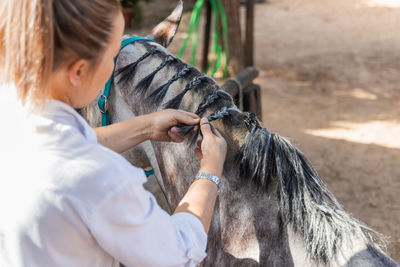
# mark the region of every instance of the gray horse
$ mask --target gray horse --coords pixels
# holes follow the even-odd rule
[[[234,104],[231,96],[219,88],[214,80],[178,59],[166,50],[174,37],[181,18],[183,4],[181,0],[174,12],[154,29],[148,37],[157,42],[140,41],[126,47],[121,51],[116,67],[109,103],[112,124],[134,117],[167,108],[186,110],[208,118],[225,138],[228,144],[228,151],[222,179],[222,190],[217,202],[208,240],[207,257],[201,265],[205,266],[382,266],[399,266],[380,249],[381,239],[379,235],[346,213],[328,190],[316,171],[302,153],[284,138],[263,128],[253,114],[240,112]],[[194,146],[202,135],[191,127],[181,127],[184,133],[192,132],[192,138],[182,143],[145,142],[123,154],[131,163],[142,168],[151,166],[155,171],[155,176],[168,202],[166,209],[174,210],[188,188],[199,167],[199,161],[194,153]],[[101,115],[95,102],[82,112],[92,126],[100,126]]]

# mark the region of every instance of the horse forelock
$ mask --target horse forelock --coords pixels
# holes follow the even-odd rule
[[[209,121],[219,120],[225,125],[245,128],[246,134],[235,157],[244,183],[250,183],[257,191],[266,191],[273,180],[277,183],[277,193],[283,232],[287,225],[304,240],[306,252],[312,260],[328,265],[333,261],[340,252],[343,242],[353,236],[357,236],[370,246],[375,246],[379,249],[380,236],[344,211],[327,188],[315,169],[304,155],[286,139],[262,127],[254,114],[239,111],[234,104],[231,96],[221,89],[212,78],[202,74],[194,68],[184,63],[160,47],[140,42],[147,50],[136,60],[126,65],[116,72],[119,80],[120,86],[127,85],[137,74],[140,65],[150,61],[155,57],[159,58],[161,63],[154,67],[147,73],[141,75],[142,79],[129,89],[141,100],[145,99],[146,104],[153,107],[161,106],[165,108],[179,109],[185,96],[188,92],[192,91],[196,94],[201,94],[201,101],[194,110],[185,109],[201,116],[207,112]],[[166,100],[166,93],[172,84],[179,80],[183,80],[186,85],[171,98]],[[172,74],[167,81],[156,87],[153,83],[155,76],[164,71],[171,70]],[[195,126],[183,126],[180,131],[185,135],[193,130]],[[198,137],[199,129],[191,137],[190,143],[194,144]]]

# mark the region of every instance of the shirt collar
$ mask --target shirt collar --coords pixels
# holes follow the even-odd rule
[[[47,100],[45,107],[41,113],[40,111],[40,115],[51,119],[60,123],[67,124],[71,125],[71,126],[76,128],[90,141],[97,142],[97,137],[95,132],[91,126],[87,122],[76,110],[67,104],[63,102],[56,100]]]

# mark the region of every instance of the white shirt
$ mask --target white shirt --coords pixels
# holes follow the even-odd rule
[[[14,111],[4,115],[6,124],[2,123],[1,138],[2,142],[0,180],[0,266],[119,266],[119,261],[127,266],[193,266],[204,259],[207,239],[205,231],[198,218],[188,213],[178,213],[171,216],[160,208],[152,194],[143,188],[146,177],[143,170],[133,166],[120,155],[99,144],[94,131],[74,109],[60,101],[50,101],[42,113],[35,112],[27,117],[25,112]]]

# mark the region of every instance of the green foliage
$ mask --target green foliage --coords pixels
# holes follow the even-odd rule
[[[216,73],[222,66],[222,59],[224,53],[225,55],[225,63],[223,67],[223,78],[226,78],[228,69],[229,59],[228,36],[227,27],[228,29],[227,19],[225,9],[221,1],[222,0],[210,0],[212,12],[212,18],[213,28],[212,41],[213,45],[212,52],[216,55],[216,59],[207,66],[206,73],[210,73],[213,78]],[[178,53],[178,57],[182,57],[188,45],[190,39],[192,39],[192,54],[190,64],[196,66],[196,55],[198,43],[198,39],[201,12],[207,0],[198,0],[193,9],[188,30],[188,34],[184,41],[183,45]],[[220,28],[220,24],[222,27],[222,34]]]

